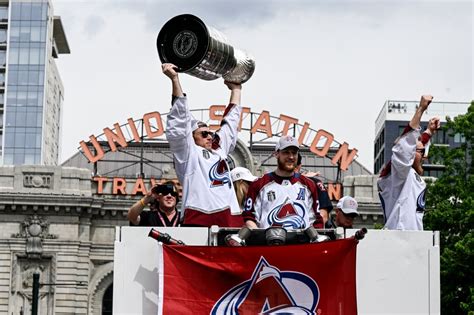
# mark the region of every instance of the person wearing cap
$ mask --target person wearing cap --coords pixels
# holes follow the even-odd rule
[[[359,215],[357,210],[358,206],[357,201],[353,197],[349,196],[343,196],[338,202],[335,208],[335,222],[332,221],[332,219],[328,221],[329,228],[343,227],[344,228],[352,228],[354,219]]]
[[[230,153],[234,150],[237,140],[241,109],[240,103],[241,97],[241,84],[224,81],[230,91],[230,102],[224,112],[219,131],[214,134],[204,122],[197,121],[191,114],[188,105],[187,96],[183,93],[176,68],[173,64],[166,63],[162,65],[162,72],[171,79],[172,86],[172,107],[167,117],[166,136],[173,154],[175,167],[178,178],[183,186],[183,193],[182,208],[184,213],[183,226],[206,226],[217,225],[223,227],[238,227],[242,225],[242,219],[240,215],[240,208],[236,198],[230,175],[230,169],[226,159]]]
[[[236,196],[238,202],[242,211],[244,207],[245,200],[248,190],[249,184],[259,178],[255,176],[246,168],[242,167],[235,167],[231,172],[231,178],[233,183]]]
[[[288,229],[303,229],[313,226],[316,228],[323,228],[323,220],[318,210],[318,197],[316,185],[312,180],[296,172],[297,161],[299,149],[299,144],[297,139],[291,136],[282,136],[276,146],[274,155],[277,161],[277,167],[275,171],[266,174],[250,184],[244,210],[242,214],[247,227],[252,228],[266,228],[274,226],[279,226]]]
[[[396,141],[392,149],[392,155],[390,160],[381,172],[378,181],[378,187],[379,195],[384,213],[385,229],[402,230],[423,230],[423,218],[425,207],[425,202],[426,184],[421,177],[423,173],[423,160],[427,158],[427,150],[431,136],[440,128],[440,118],[434,117],[429,120],[427,129],[421,134],[420,122],[423,114],[428,108],[433,98],[431,95],[423,95],[413,117],[401,135]]]
[[[329,214],[333,208],[329,195],[326,188],[321,180],[316,177],[321,174],[318,172],[306,172],[301,174],[311,179],[316,185],[317,190],[318,194],[318,209],[325,225],[325,228],[332,228],[329,224]],[[296,172],[300,172],[302,165],[302,158],[301,153],[298,153],[297,165]]]
[[[131,206],[128,212],[128,219],[131,226],[153,226],[174,227],[179,226],[179,214],[176,208],[176,204],[179,202],[178,190],[172,181],[168,181],[163,184],[155,185],[151,190],[147,192],[145,196]],[[143,211],[146,206],[149,206],[150,211]]]

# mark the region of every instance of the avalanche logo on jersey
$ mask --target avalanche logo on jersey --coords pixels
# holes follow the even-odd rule
[[[211,187],[221,186],[227,183],[230,189],[232,187],[231,182],[231,180],[229,174],[229,170],[227,164],[225,160],[221,160],[217,162],[211,167],[211,168],[209,172],[209,178],[211,182]]]
[[[420,194],[417,199],[417,207],[416,211],[419,212],[424,212],[425,208],[426,200],[426,187]]]
[[[269,226],[280,226],[286,228],[295,229],[306,228],[304,219],[305,215],[305,208],[300,204],[296,202],[293,202],[287,197],[283,204],[279,205],[271,210],[267,218],[267,222]]]
[[[277,267],[269,265],[265,258],[261,257],[253,273],[251,278],[235,286],[225,293],[217,302],[212,309],[210,314],[214,315],[221,314],[227,315],[246,314],[314,314],[319,301],[320,292],[317,284],[312,278],[305,274],[294,271],[280,271]]]

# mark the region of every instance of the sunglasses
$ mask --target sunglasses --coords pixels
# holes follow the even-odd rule
[[[168,196],[166,195],[171,194],[171,196],[175,197],[175,199],[178,195],[178,193],[174,191],[170,190],[172,191],[165,191],[161,193],[163,196]]]
[[[212,137],[214,136],[214,132],[208,131],[201,131],[200,133],[203,138],[207,138],[210,135]]]
[[[174,186],[170,185],[157,185],[159,186],[155,186],[152,190],[152,192],[158,194],[163,194],[161,195],[166,196],[169,194],[176,198],[178,196],[178,192],[176,191]]]

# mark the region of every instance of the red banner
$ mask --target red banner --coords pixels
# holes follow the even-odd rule
[[[226,247],[198,246],[163,246],[163,264],[160,273],[160,313],[167,314],[262,314],[278,313],[295,314],[344,315],[357,314],[355,274],[356,270],[356,242],[353,238],[315,244],[282,246]]]

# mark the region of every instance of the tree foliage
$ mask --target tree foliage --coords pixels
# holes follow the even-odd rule
[[[457,134],[462,136],[463,142],[459,148],[436,147],[432,149],[430,160],[436,163],[444,164],[446,168],[441,176],[428,187],[427,202],[427,212],[425,216],[425,229],[436,230],[440,231],[441,293],[441,302],[442,314],[474,314],[474,237],[473,233],[474,221],[474,177],[472,164],[474,139],[474,100],[465,114],[448,121],[443,128],[453,137]]]

